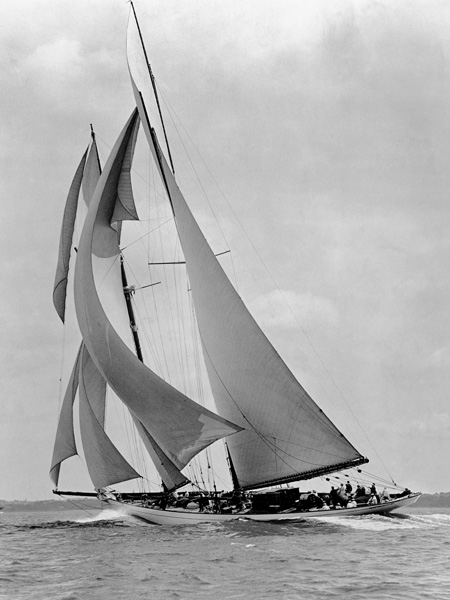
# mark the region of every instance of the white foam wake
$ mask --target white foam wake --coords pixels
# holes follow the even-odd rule
[[[332,524],[354,529],[376,531],[411,529],[442,527],[450,527],[450,514],[399,514],[401,513],[388,516],[382,515],[369,515],[357,517],[346,517],[335,519],[326,517],[321,519],[322,522],[326,521]]]
[[[98,514],[94,515],[90,515],[82,518],[76,519],[76,523],[91,523],[99,521],[107,521],[122,520],[123,516],[113,509],[108,508],[101,510]]]

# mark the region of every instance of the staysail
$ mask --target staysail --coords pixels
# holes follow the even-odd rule
[[[242,427],[243,431],[230,438],[227,443],[241,488],[252,488],[312,477],[367,462],[362,456],[325,415],[299,383],[275,350],[247,309],[210,248],[179,189],[157,140],[156,134],[150,123],[146,107],[147,100],[140,91],[147,86],[142,79],[142,63],[136,67],[128,62],[133,90],[151,152],[167,191],[175,217],[179,236],[186,262],[207,370],[216,404],[221,415]],[[137,56],[134,49],[133,61]]]
[[[85,223],[78,251],[75,273],[75,306],[79,325],[84,342],[92,358],[105,379],[117,395],[149,433],[160,451],[180,470],[200,451],[218,439],[239,431],[240,427],[202,407],[171,386],[142,363],[128,347],[115,330],[100,301],[98,286],[95,280],[95,273],[103,263],[102,273],[108,270],[104,265],[117,265],[120,281],[120,251],[117,231],[111,227],[116,204],[118,186],[130,141],[139,123],[137,109],[132,115],[123,130],[107,162],[96,189]],[[116,292],[124,298],[120,284]]]

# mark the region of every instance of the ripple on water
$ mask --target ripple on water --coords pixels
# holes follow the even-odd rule
[[[17,519],[7,516],[0,531],[6,543],[0,545],[1,572],[0,586],[5,599],[26,600],[76,600],[84,598],[108,600],[112,597],[192,600],[244,598],[248,600],[285,600],[334,599],[358,600],[369,597],[379,600],[425,599],[448,600],[450,585],[445,549],[450,543],[450,515],[433,513],[386,517],[363,517],[356,519],[330,519],[283,525],[248,522],[177,528],[148,526],[126,519],[106,519],[103,511],[96,516],[79,514],[61,520],[61,514],[35,514]]]

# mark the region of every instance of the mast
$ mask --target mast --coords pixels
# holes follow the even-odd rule
[[[92,123],[90,125],[91,132],[92,144],[95,146],[97,146],[96,142],[96,138]],[[100,174],[101,174],[102,170],[100,162],[100,159],[97,151],[96,153],[97,157],[97,161]]]
[[[225,441],[225,445],[227,454],[227,461],[233,485],[233,490],[236,491],[242,488],[241,487],[237,475],[227,443]]]
[[[130,1],[131,6],[138,31],[139,36],[147,67],[152,85],[153,90],[156,102],[161,123],[168,154],[169,159],[171,167],[173,173],[175,173],[174,167],[167,135],[161,108],[157,91],[156,83],[155,79],[148,57],[142,35],[136,13],[134,6],[132,1]]]
[[[134,314],[134,310],[132,305],[131,298],[135,291],[134,286],[129,286],[128,283],[124,263],[123,255],[121,253],[120,259],[121,275],[124,295],[126,303],[128,315],[137,357],[138,357],[141,362],[144,362],[139,338],[138,333],[138,329],[135,318]]]

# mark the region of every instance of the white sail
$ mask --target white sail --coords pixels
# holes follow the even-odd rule
[[[135,73],[142,77],[142,70],[129,65],[133,90],[151,151],[166,187],[176,220],[177,228],[186,262],[207,369],[214,397],[220,414],[242,427],[243,431],[229,439],[228,444],[241,488],[250,488],[315,476],[365,462],[363,458],[319,408],[295,378],[259,327],[240,298],[205,239],[185,200],[164,157],[148,118],[145,99],[134,79]]]
[[[174,490],[190,482],[181,472],[180,470],[170,459],[158,445],[149,432],[139,420],[133,417],[133,421],[143,443],[164,484],[168,490]]]
[[[65,207],[60,237],[58,260],[55,278],[53,296],[53,301],[56,311],[64,323],[65,317],[65,313],[68,277],[70,258],[74,228],[77,212],[79,194],[80,190],[87,153],[87,149],[79,164],[70,187]]]
[[[89,355],[87,349],[83,346],[80,364],[79,391],[80,415],[80,429],[86,463],[90,477],[96,489],[141,476],[134,469],[123,457],[108,437],[104,430],[105,404],[104,400],[105,396],[106,383]]]
[[[60,411],[50,470],[50,477],[57,488],[58,485],[61,463],[65,460],[77,454],[73,423],[73,406],[78,387],[80,361],[83,345],[81,344],[66,390]]]
[[[121,400],[148,431],[159,447],[178,469],[182,469],[193,456],[216,440],[240,430],[240,428],[199,405],[171,386],[143,364],[127,346],[112,325],[100,301],[94,273],[100,263],[105,262],[110,265],[118,262],[120,251],[118,244],[118,233],[111,226],[117,195],[117,188],[129,141],[134,137],[134,128],[138,126],[138,115],[136,110],[124,128],[109,158],[96,189],[85,223],[79,246],[75,274],[75,304],[78,322],[84,342],[92,358],[105,379]],[[120,286],[116,293],[123,295]]]
[[[83,175],[82,184],[83,197],[88,208],[92,198],[101,173],[101,169],[97,146],[94,136],[92,142]]]
[[[58,291],[54,297],[55,308],[64,322],[65,307],[70,256],[76,219],[79,206],[78,200],[81,187],[83,194],[84,203],[88,208],[101,172],[97,147],[94,138],[90,150],[86,150],[78,167],[71,185],[65,207],[60,243],[56,280],[60,282],[58,286]],[[60,467],[61,462],[72,456],[77,454],[73,422],[73,406],[79,384],[80,372],[80,358],[83,352],[83,342],[79,349],[63,401],[59,417],[50,474],[54,484],[58,486]],[[104,426],[106,385],[101,385],[96,394],[97,412],[101,422]]]

